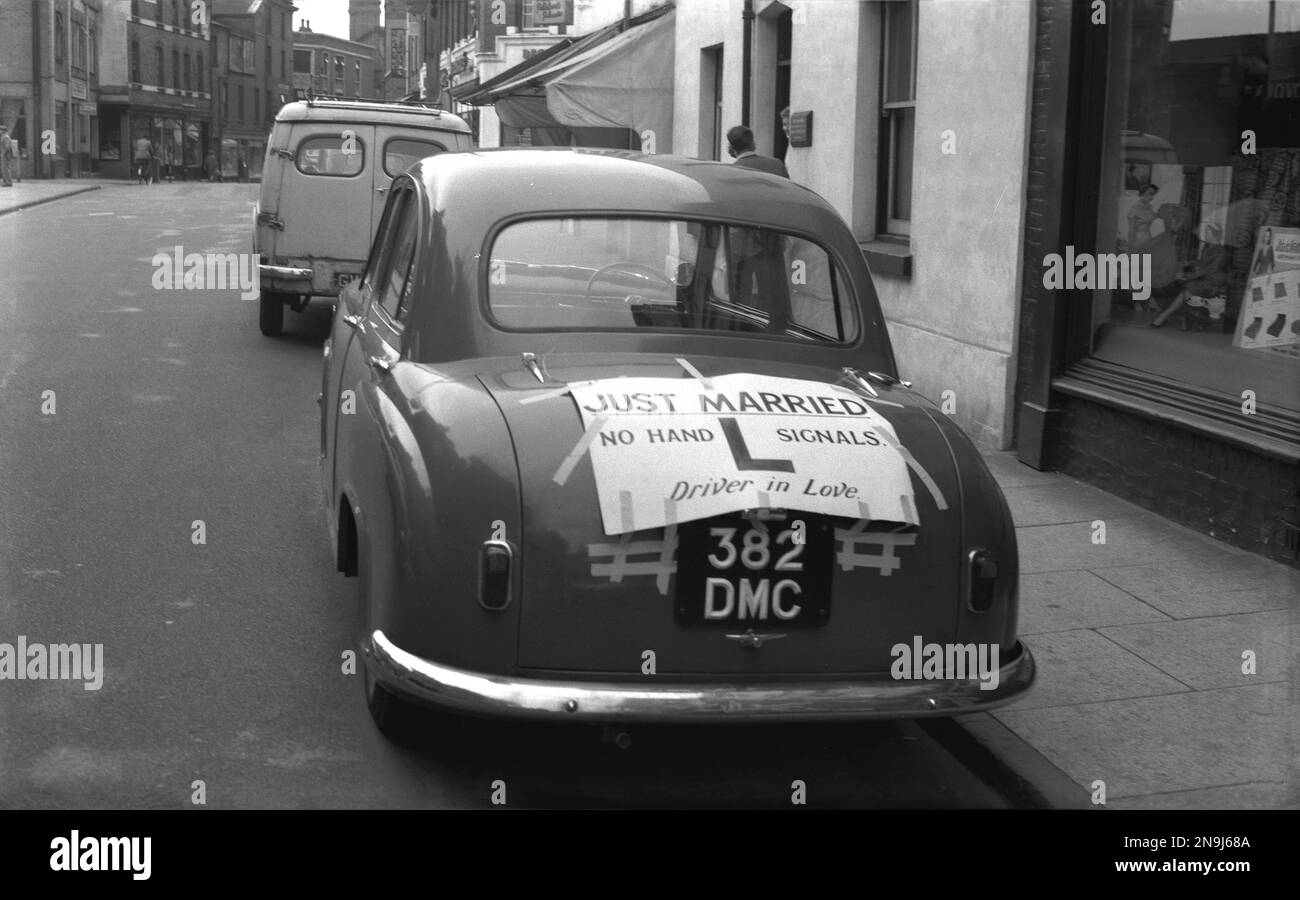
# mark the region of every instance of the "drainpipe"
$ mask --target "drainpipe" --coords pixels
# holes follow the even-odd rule
[[[45,178],[43,162],[44,156],[40,152],[44,118],[41,64],[41,5],[39,0],[32,0],[32,46],[33,108],[30,120],[27,144],[28,156],[31,161],[33,178]]]
[[[755,16],[753,4],[753,0],[744,0],[742,17],[743,21],[742,54],[742,125],[749,126],[750,121],[752,66],[751,54],[753,23]]]

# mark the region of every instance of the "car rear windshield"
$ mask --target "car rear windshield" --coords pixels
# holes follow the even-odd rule
[[[763,334],[799,341],[846,344],[858,338],[857,304],[827,250],[806,238],[775,230],[698,221],[629,218],[585,217],[534,219],[512,223],[498,233],[490,255],[488,298],[491,315],[502,327],[519,330],[622,330],[646,328]]]

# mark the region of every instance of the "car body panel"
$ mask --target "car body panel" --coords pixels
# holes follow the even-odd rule
[[[618,581],[593,573],[593,566],[613,560],[602,524],[593,469],[585,457],[561,485],[554,477],[584,432],[571,396],[554,396],[555,387],[542,384],[516,363],[502,372],[486,372],[479,377],[497,398],[516,444],[528,448],[519,458],[525,532],[519,665],[523,667],[638,671],[644,649],[658,647],[657,668],[665,672],[880,672],[888,669],[893,635],[920,615],[932,623],[927,638],[952,640],[959,597],[960,518],[955,509],[942,512],[924,487],[914,495],[923,524],[912,545],[872,544],[865,540],[845,552],[883,556],[878,566],[832,567],[830,622],[815,628],[784,628],[773,616],[753,624],[789,635],[754,654],[713,626],[683,627],[675,624],[673,602],[682,586],[680,575],[673,574],[663,592],[652,575],[627,576]],[[910,392],[881,390],[880,400],[901,405],[876,407],[938,485],[946,504],[959,496],[952,461],[920,399]],[[549,355],[546,376],[560,383],[626,376],[690,377],[673,358],[642,355]],[[738,371],[833,384],[843,376],[837,371],[774,361],[737,366],[733,360],[698,355],[688,360],[706,378]],[[664,528],[637,532],[632,540],[663,542]],[[823,518],[792,511],[790,520]]]

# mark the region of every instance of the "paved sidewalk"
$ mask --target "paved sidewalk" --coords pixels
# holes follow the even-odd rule
[[[84,178],[26,179],[9,187],[0,186],[0,216],[15,212],[54,200],[105,187],[135,185],[134,181],[93,177]]]
[[[1037,472],[1008,453],[983,454],[1007,496],[1016,522],[1021,557],[1020,634],[1037,658],[1038,684],[1025,698],[1002,709],[958,719],[968,730],[1031,780],[1050,763],[1081,787],[1077,796],[1052,799],[1060,805],[1090,806],[1103,781],[1106,807],[1162,809],[1300,808],[1300,572],[1193,532],[1101,490],[1056,473]],[[1105,524],[1105,543],[1094,543],[1098,522]],[[1253,653],[1255,673],[1243,673]],[[1012,735],[1028,743],[1041,757],[1029,752]]]

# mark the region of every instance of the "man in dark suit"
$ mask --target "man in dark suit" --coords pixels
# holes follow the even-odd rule
[[[762,155],[756,152],[753,131],[744,125],[731,128],[727,131],[728,151],[735,160],[735,165],[751,168],[789,178],[789,174],[785,165],[774,157]]]

